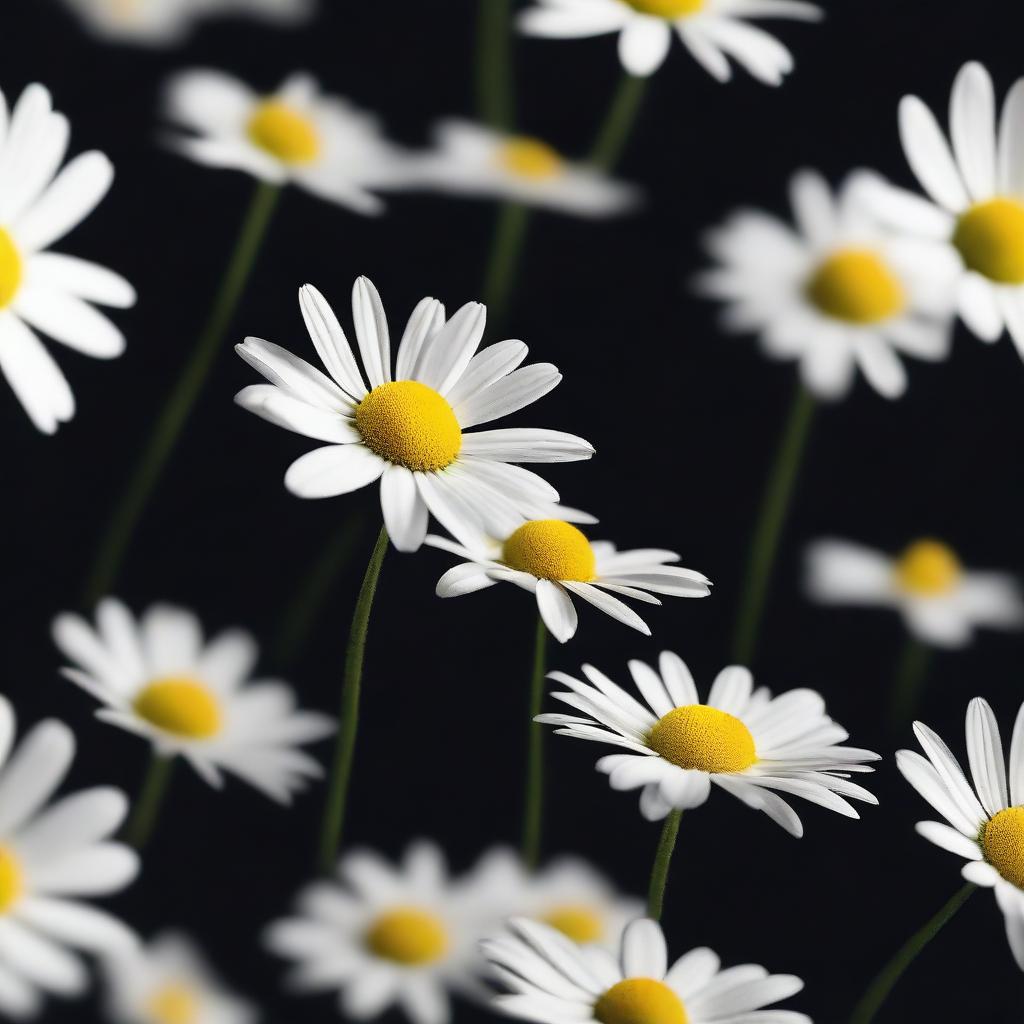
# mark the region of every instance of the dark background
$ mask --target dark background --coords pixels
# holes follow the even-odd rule
[[[779,91],[739,75],[728,87],[713,82],[676,46],[653,84],[621,173],[649,190],[642,214],[602,225],[551,215],[536,217],[508,330],[565,372],[559,390],[517,421],[581,432],[599,449],[593,462],[550,470],[565,499],[601,515],[599,531],[626,546],[669,545],[718,584],[711,599],[650,610],[651,642],[584,607],[578,637],[552,655],[551,666],[573,671],[584,659],[623,679],[626,660],[670,647],[687,659],[704,691],[726,660],[750,526],[795,379],[792,367],[765,360],[750,341],[719,335],[713,307],[689,295],[686,282],[703,264],[698,234],[740,203],[784,211],[788,175],[808,164],[835,178],[864,163],[911,185],[896,134],[896,100],[911,90],[943,110],[958,65],[976,57],[992,68],[1000,96],[1023,69],[1018,5],[1001,0],[832,2],[824,25],[774,24],[796,55],[798,69]],[[73,786],[115,783],[134,793],[147,755],[139,740],[92,721],[93,701],[60,679],[48,629],[53,614],[75,605],[105,516],[203,320],[253,185],[245,176],[195,166],[159,148],[159,89],[169,73],[194,64],[222,67],[269,91],[291,69],[311,68],[326,87],[380,113],[397,140],[422,146],[436,116],[473,114],[474,1],[359,3],[324,0],[322,17],[301,31],[277,32],[254,23],[210,22],[183,48],[156,52],[94,42],[55,0],[7,0],[0,42],[0,87],[13,99],[30,80],[45,82],[73,125],[73,152],[97,146],[113,157],[119,176],[107,201],[61,248],[122,270],[139,289],[138,308],[115,316],[130,340],[126,356],[109,365],[60,350],[80,411],[52,440],[36,433],[8,391],[0,395],[5,549],[0,680],[26,726],[48,714],[72,724],[81,739]],[[857,743],[888,755],[870,784],[883,803],[856,822],[801,804],[807,834],[799,842],[721,793],[683,822],[664,919],[674,954],[708,943],[729,963],[753,960],[804,977],[808,987],[792,1004],[823,1024],[842,1021],[878,966],[959,887],[959,860],[914,836],[913,822],[933,814],[896,772],[890,753],[913,737],[887,733],[882,710],[904,633],[895,615],[815,609],[799,593],[799,555],[806,540],[833,533],[894,550],[923,533],[948,538],[971,567],[1024,568],[1022,465],[1024,368],[1008,340],[984,347],[959,327],[952,360],[939,366],[912,364],[909,395],[890,404],[859,382],[852,396],[819,415],[767,612],[755,676],[775,690],[816,686]],[[270,644],[299,581],[355,509],[364,515],[353,558],[297,666],[261,665],[294,681],[306,706],[334,709],[351,606],[379,515],[375,488],[341,499],[303,503],[283,490],[286,464],[312,445],[236,409],[231,396],[255,377],[227,344],[256,333],[312,358],[294,297],[301,282],[317,283],[349,325],[348,292],[357,273],[375,279],[398,332],[414,302],[429,292],[455,306],[478,296],[495,216],[491,203],[396,195],[385,218],[363,219],[295,190],[286,194],[230,337],[138,536],[118,592],[136,609],[163,598],[194,606],[210,629],[244,623]],[[349,839],[396,855],[411,836],[436,836],[461,871],[488,845],[518,837],[526,682],[534,609],[514,587],[442,604],[432,590],[450,557],[389,555],[374,616]],[[289,1001],[278,989],[283,965],[262,952],[256,936],[310,877],[322,788],[284,812],[238,783],[220,795],[181,770],[140,882],[112,905],[144,933],[172,924],[196,935],[232,985],[262,1002],[273,1022],[332,1020],[332,997]],[[1007,949],[995,900],[979,893],[906,977],[879,1020],[1019,1023],[1024,1017],[1024,983]],[[598,748],[552,738],[547,849],[588,856],[628,891],[643,891],[658,830],[592,770]],[[611,38],[589,41],[516,40],[521,127],[573,153],[585,152],[620,74]],[[963,711],[976,693],[992,700],[1007,738],[1022,694],[1021,638],[983,634],[973,648],[936,657],[923,715],[963,754]],[[92,1021],[93,1005],[52,1002],[46,1021]]]

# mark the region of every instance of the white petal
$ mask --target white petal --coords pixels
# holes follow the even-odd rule
[[[964,65],[954,83],[951,99],[950,124],[952,142],[958,166],[969,194],[976,202],[990,199],[995,191],[995,163],[996,159],[995,122],[995,97],[991,78],[983,66],[975,61]]]
[[[549,630],[559,643],[565,643],[575,634],[578,623],[577,614],[571,599],[562,586],[543,579],[537,581],[536,593],[539,612]]]
[[[317,449],[302,456],[290,465],[285,477],[285,485],[292,493],[304,498],[324,498],[352,492],[379,479],[383,473],[387,463],[362,445],[331,446]]]
[[[664,977],[667,969],[667,949],[663,933],[658,923],[645,917],[629,923],[622,936],[622,969],[625,977],[645,977],[659,980]]]
[[[419,495],[413,473],[402,466],[388,463],[381,478],[381,499],[384,522],[390,539],[399,551],[411,552],[419,549],[426,535],[428,516],[427,507]]]
[[[934,116],[924,103],[915,96],[907,96],[901,101],[899,109],[899,123],[901,139],[906,157],[914,173],[924,188],[935,201],[951,212],[958,213],[965,209],[969,202],[968,197],[948,144]]]
[[[671,32],[668,23],[659,18],[639,16],[633,19],[623,27],[619,39],[618,48],[619,56],[623,66],[629,74],[640,77],[647,77],[660,67],[668,53],[671,41]]]
[[[300,309],[308,332],[321,359],[338,385],[354,399],[360,399],[366,395],[367,391],[352,350],[341,326],[331,306],[316,288],[307,284],[302,287],[299,293]]]
[[[999,146],[999,167],[998,172],[999,188],[1002,193],[1024,198],[1024,79],[1018,79],[1011,88],[1006,98],[1001,116]]]
[[[355,330],[362,360],[371,388],[376,387],[391,380],[390,340],[386,316],[380,296],[372,282],[367,277],[360,277],[355,282],[352,295],[352,305]]]
[[[916,824],[916,831],[924,838],[943,849],[972,861],[978,859],[982,856],[982,852],[977,842],[965,836],[954,828],[940,822],[924,821]]]
[[[973,780],[982,804],[991,817],[1009,806],[1006,770],[999,728],[994,714],[988,702],[981,698],[974,698],[968,707],[966,729],[968,752]]]
[[[71,390],[61,370],[38,338],[20,319],[9,312],[0,311],[0,369],[34,425],[44,433],[53,434],[60,423],[69,421],[74,416],[75,404]]]
[[[999,339],[1004,329],[1003,317],[996,300],[996,288],[978,273],[968,272],[961,277],[957,287],[956,301],[959,314],[970,330],[982,341],[993,342]]]
[[[417,365],[417,379],[443,395],[447,395],[458,382],[469,366],[483,337],[486,321],[486,307],[479,303],[470,302],[461,307],[441,329],[424,342]]]
[[[125,347],[124,335],[109,319],[86,302],[70,294],[41,286],[25,285],[18,293],[14,306],[15,310],[36,329],[71,348],[96,358],[110,359],[122,354]]]

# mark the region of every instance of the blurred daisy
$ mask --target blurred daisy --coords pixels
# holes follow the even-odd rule
[[[555,493],[538,476],[509,463],[577,461],[590,458],[594,449],[581,438],[554,430],[513,428],[466,432],[469,427],[494,420],[532,404],[559,384],[562,375],[549,363],[519,368],[529,349],[520,341],[503,341],[477,352],[484,333],[486,307],[474,302],[462,306],[446,324],[444,307],[434,299],[422,299],[411,316],[398,348],[394,372],[387,319],[378,292],[369,280],[361,276],[353,285],[353,322],[368,386],[339,322],[323,296],[309,284],[300,290],[300,307],[313,344],[331,377],[277,345],[250,337],[236,351],[272,383],[247,387],[235,397],[240,405],[274,424],[329,444],[301,456],[288,468],[284,484],[300,498],[324,498],[351,492],[379,481],[384,522],[394,545],[401,551],[416,551],[425,539],[429,513],[464,544],[476,544],[489,532],[495,510],[502,515],[520,508],[528,512],[539,496]]]
[[[692,57],[720,82],[729,81],[732,73],[728,58],[732,58],[758,80],[777,86],[794,67],[791,53],[771,35],[747,22],[750,17],[781,18],[815,22],[823,16],[820,7],[797,0],[538,0],[519,17],[519,28],[528,35],[555,38],[577,38],[619,33],[618,52],[625,71],[636,76],[648,76],[660,67],[668,54],[674,29]]]
[[[697,808],[708,799],[712,783],[768,816],[795,837],[803,835],[801,820],[779,793],[800,797],[853,819],[860,816],[846,798],[877,804],[874,795],[848,780],[849,774],[874,771],[862,762],[878,760],[880,756],[867,750],[841,746],[849,734],[826,715],[823,697],[808,689],[792,690],[773,698],[765,687],[754,689],[751,673],[741,666],[729,666],[716,677],[706,704],[701,704],[689,668],[676,654],[662,652],[658,672],[643,662],[632,660],[628,666],[643,703],[588,664],[582,670],[592,686],[559,671],[548,676],[569,689],[552,695],[583,715],[543,714],[537,720],[557,727],[558,734],[611,744],[629,752],[605,756],[596,763],[599,771],[609,775],[613,790],[642,789],[639,809],[649,821],[664,818],[670,811]]]
[[[865,171],[850,175],[834,196],[819,173],[804,170],[793,177],[791,188],[794,228],[766,213],[750,210],[738,212],[707,237],[707,248],[721,265],[697,279],[700,292],[727,303],[725,323],[727,330],[758,333],[767,356],[798,361],[804,385],[820,399],[838,399],[848,394],[858,367],[876,391],[888,398],[899,397],[906,389],[907,375],[897,352],[932,361],[946,358],[951,347],[952,309],[947,286],[950,274],[942,255],[884,227],[872,213],[863,193],[878,186],[876,178]]]
[[[895,559],[883,553],[845,540],[821,540],[808,547],[806,585],[811,598],[826,604],[849,604],[892,608],[901,612],[909,632],[923,642],[942,647],[962,647],[972,640],[976,626],[1017,630],[1024,625],[1024,601],[1015,579],[1006,573],[966,571],[953,549],[935,539],[921,539],[911,544]]]
[[[575,635],[578,621],[573,595],[648,636],[651,631],[642,618],[614,595],[619,595],[659,606],[661,602],[654,594],[687,597],[708,597],[711,585],[705,576],[695,571],[668,564],[679,560],[677,553],[659,549],[641,549],[619,552],[610,541],[591,542],[577,527],[561,519],[548,518],[523,522],[501,541],[483,540],[472,548],[432,535],[426,543],[468,559],[443,574],[435,591],[442,599],[475,592],[502,582],[512,583],[535,595],[539,612],[552,635],[562,644]]]
[[[125,817],[128,802],[118,789],[98,788],[81,791],[46,806],[67,774],[75,753],[75,738],[66,726],[50,719],[37,725],[13,752],[16,727],[14,712],[8,700],[0,695],[0,1014],[20,1021],[39,1014],[42,991],[72,997],[86,992],[89,982],[87,970],[71,948],[95,954],[108,954],[130,948],[137,940],[118,920],[79,901],[83,898],[118,893],[136,877],[139,865],[135,852],[110,840]]]
[[[108,957],[104,964],[107,992],[107,1017],[116,1024],[252,1024],[259,1018],[254,1008],[229,993],[211,974],[198,950],[185,936],[168,932],[156,937],[145,947],[139,947]]]
[[[194,70],[176,74],[169,83],[165,103],[168,120],[196,134],[173,138],[174,148],[202,165],[244,171],[262,181],[277,185],[294,184],[322,198],[363,214],[380,214],[384,204],[371,190],[401,185],[406,181],[403,158],[385,139],[375,118],[355,109],[342,98],[321,94],[313,77],[299,72],[288,77],[273,94],[259,94],[228,74],[211,70]]]
[[[123,334],[91,304],[123,308],[134,305],[135,291],[123,278],[100,265],[47,249],[84,220],[106,194],[113,180],[113,168],[107,157],[96,151],[81,154],[59,170],[68,146],[69,126],[66,117],[52,109],[50,93],[38,83],[26,87],[9,115],[5,95],[0,91],[0,370],[36,428],[49,435],[74,416],[75,400],[63,374],[32,328],[86,355],[106,359],[121,355],[125,345]]]
[[[57,617],[52,630],[58,649],[75,664],[61,672],[105,706],[95,717],[150,740],[157,755],[166,759],[180,754],[208,783],[218,788],[223,785],[222,771],[233,773],[271,798],[286,805],[308,780],[323,775],[318,763],[298,747],[330,735],[335,730],[332,720],[318,713],[296,710],[294,691],[279,681],[249,679],[259,653],[253,637],[241,630],[228,630],[205,642],[198,618],[187,610],[167,605],[154,605],[137,621],[121,602],[110,597],[98,603],[95,628],[83,618],[68,612]]]
[[[633,921],[624,933],[619,958],[601,951],[580,949],[552,928],[520,918],[509,923],[510,936],[485,942],[484,951],[496,975],[511,992],[495,997],[493,1005],[505,1015],[541,1024],[586,1024],[811,1024],[809,1016],[788,1010],[756,1011],[797,994],[804,987],[800,978],[790,975],[770,975],[762,966],[749,964],[721,970],[719,958],[709,948],[696,948],[669,965],[666,943],[660,926],[652,920],[643,918]]]

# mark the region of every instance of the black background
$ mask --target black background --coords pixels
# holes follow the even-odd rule
[[[621,172],[649,191],[640,216],[597,225],[551,214],[536,218],[508,331],[565,372],[558,390],[516,421],[580,432],[598,447],[594,461],[550,470],[565,499],[601,515],[598,533],[627,546],[668,545],[717,582],[712,598],[651,610],[652,642],[585,608],[578,637],[552,655],[552,667],[571,670],[586,660],[623,679],[626,660],[670,647],[687,659],[703,689],[726,660],[749,530],[794,382],[793,367],[766,361],[751,342],[718,334],[713,307],[689,295],[686,282],[703,264],[698,235],[740,203],[784,212],[787,178],[798,166],[818,166],[834,180],[861,163],[912,184],[896,139],[896,101],[911,90],[943,110],[958,65],[976,57],[992,68],[1000,96],[1023,69],[1019,15],[1007,0],[842,0],[822,25],[773,25],[797,55],[797,72],[777,91],[739,75],[728,87],[713,82],[676,45],[652,87]],[[169,72],[195,64],[222,67],[267,90],[294,68],[313,69],[326,87],[380,113],[396,139],[422,146],[436,116],[473,114],[474,2],[324,3],[320,19],[298,32],[227,21],[203,26],[186,47],[158,52],[95,43],[55,0],[7,0],[0,36],[0,85],[11,99],[31,80],[45,82],[73,125],[73,151],[96,147],[112,156],[119,175],[109,198],[61,248],[122,270],[139,289],[138,307],[115,317],[129,336],[128,354],[110,365],[60,351],[80,412],[53,440],[36,434],[9,392],[0,395],[5,546],[0,680],[25,725],[51,714],[73,725],[81,742],[72,785],[115,783],[134,793],[147,755],[139,740],[92,721],[93,702],[59,678],[48,622],[76,602],[106,513],[201,325],[253,185],[243,175],[195,166],[159,148],[159,91]],[[984,347],[959,327],[952,360],[939,366],[912,364],[909,395],[890,404],[864,386],[819,416],[768,607],[755,676],[776,691],[806,684],[821,690],[855,742],[888,755],[870,784],[882,801],[857,823],[802,804],[806,835],[799,842],[721,793],[684,821],[668,894],[666,926],[673,952],[708,943],[729,963],[751,960],[804,977],[808,987],[792,1004],[823,1024],[842,1021],[880,962],[959,887],[959,860],[913,835],[913,822],[933,815],[897,774],[890,753],[913,737],[887,733],[881,712],[904,632],[890,614],[814,609],[799,593],[799,554],[807,539],[835,533],[893,550],[922,533],[948,538],[970,566],[1015,569],[1024,566],[1022,467],[1024,368],[1008,340]],[[284,468],[311,444],[236,409],[231,395],[256,378],[227,345],[252,332],[313,358],[294,299],[301,282],[317,283],[349,325],[348,294],[357,273],[374,278],[397,329],[424,293],[456,306],[478,296],[495,215],[491,203],[396,195],[383,219],[362,219],[295,190],[286,195],[224,350],[138,536],[118,592],[136,609],[161,598],[194,606],[210,629],[243,623],[269,642],[300,579],[354,509],[364,516],[352,566],[334,589],[312,642],[288,673],[308,706],[333,710],[350,610],[378,515],[375,488],[335,501],[301,502],[283,490]],[[395,855],[415,835],[436,836],[460,871],[490,844],[518,836],[525,696],[534,610],[514,587],[442,604],[432,590],[449,557],[427,551],[388,557],[374,618],[349,839]],[[220,795],[181,770],[140,881],[112,905],[144,933],[171,924],[197,935],[231,984],[262,1002],[273,1022],[332,1020],[331,997],[289,1001],[278,988],[282,965],[261,952],[256,934],[309,878],[322,788],[284,812],[237,783]],[[1010,958],[993,898],[980,893],[905,978],[879,1020],[1015,1023],[1024,1019],[1024,982]],[[598,748],[552,738],[547,849],[589,856],[628,891],[643,891],[658,830],[592,770]],[[577,154],[586,150],[619,76],[613,40],[516,42],[521,127]],[[1021,638],[984,634],[973,648],[936,658],[923,716],[963,753],[963,712],[972,695],[988,696],[1008,734],[1022,694]],[[49,1004],[46,1021],[93,1020],[92,1004]]]

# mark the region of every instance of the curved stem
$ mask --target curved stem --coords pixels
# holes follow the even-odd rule
[[[512,0],[479,0],[476,82],[478,112],[482,120],[493,127],[507,130],[512,128],[514,120],[513,78],[511,49],[514,36],[511,25]]]
[[[483,288],[483,301],[487,307],[489,320],[495,324],[500,323],[507,311],[524,246],[530,212],[526,207],[514,202],[507,202],[502,204],[499,210]]]
[[[656,921],[660,920],[662,912],[668,873],[679,830],[682,814],[682,810],[672,810],[666,818],[659,841],[652,869],[648,893],[647,916]]]
[[[332,868],[340,846],[351,778],[356,743],[362,672],[371,610],[382,566],[389,542],[386,527],[382,526],[368,564],[359,593],[350,629],[341,694],[340,720],[333,765],[323,822],[320,849],[320,866],[325,872]]]
[[[521,852],[524,863],[529,870],[535,869],[539,859],[541,840],[544,796],[543,787],[544,752],[543,745],[544,736],[543,727],[534,720],[542,711],[546,658],[547,629],[542,619],[538,616],[535,644],[534,659],[529,701],[528,748],[526,781],[526,794]]]
[[[646,92],[647,80],[625,73],[619,83],[604,121],[600,127],[589,158],[591,164],[603,170],[611,170],[618,163],[635,123],[636,117]]]
[[[129,820],[124,828],[123,835],[125,842],[137,850],[142,850],[150,839],[165,798],[173,769],[173,759],[161,756],[154,753]]]
[[[924,682],[931,664],[931,649],[919,640],[911,636],[907,641],[901,654],[891,690],[890,717],[890,724],[894,730],[905,726],[913,717],[919,704]]]

